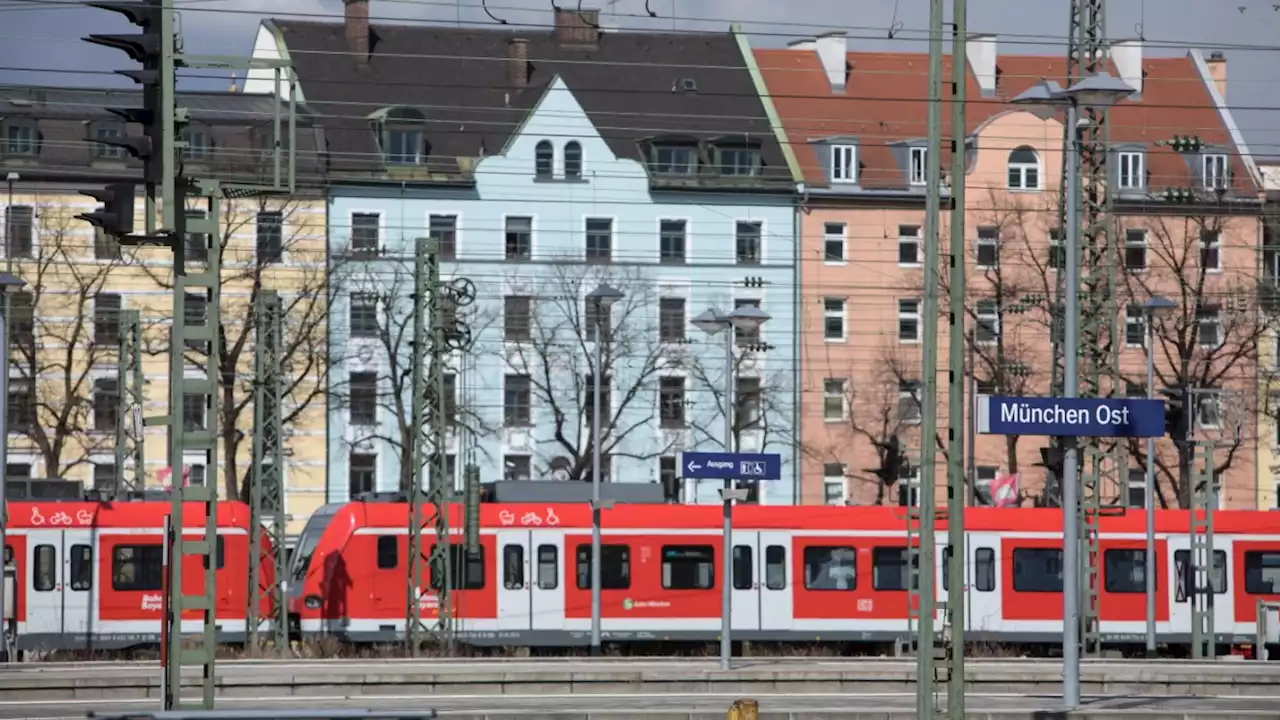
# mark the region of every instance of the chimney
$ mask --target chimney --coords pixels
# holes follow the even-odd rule
[[[1227,62],[1224,53],[1220,51],[1213,51],[1206,62],[1211,78],[1224,102],[1226,98],[1227,74]]]
[[[997,35],[975,35],[970,40],[967,47],[967,57],[970,69],[974,75],[983,96],[991,97],[996,94],[998,47]]]
[[[847,41],[845,32],[831,32],[818,36],[815,41],[816,50],[828,80],[833,93],[843,93],[846,87],[847,77]]]
[[[787,46],[789,50],[807,51],[816,50],[816,38],[803,38],[800,39],[789,41]]]
[[[529,73],[527,51],[528,43],[527,39],[519,38],[514,38],[508,41],[508,80],[509,86],[515,89],[523,89],[527,87]]]
[[[1141,96],[1144,85],[1143,76],[1143,54],[1144,48],[1143,41],[1138,39],[1113,42],[1110,51],[1110,55],[1120,79],[1137,91],[1136,96]]]
[[[367,66],[369,61],[370,38],[369,15],[369,0],[344,0],[345,7],[344,18],[344,29],[348,50],[354,58],[356,64],[360,66]]]
[[[600,32],[599,17],[599,10],[573,10],[557,8],[555,12],[555,36],[558,43],[565,45],[585,46],[594,47],[598,45]]]

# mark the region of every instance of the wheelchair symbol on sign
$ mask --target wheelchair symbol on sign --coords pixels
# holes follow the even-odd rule
[[[745,476],[760,476],[764,475],[764,470],[763,463],[759,461],[744,461],[740,463],[740,475]]]

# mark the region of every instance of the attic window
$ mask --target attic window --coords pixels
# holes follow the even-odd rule
[[[652,173],[664,175],[694,175],[697,168],[697,144],[692,142],[668,141],[660,141],[653,144],[650,151],[650,163]]]
[[[751,144],[733,143],[727,143],[716,146],[717,169],[719,173],[725,176],[754,176],[759,174],[761,163],[759,147]]]
[[[126,152],[124,148],[117,146],[104,144],[99,141],[108,140],[121,140],[125,135],[124,123],[109,121],[99,121],[92,124],[90,131],[90,139],[94,141],[93,149],[94,157],[98,159],[120,160],[125,158]]]
[[[10,156],[32,156],[37,154],[38,142],[38,135],[37,128],[34,122],[27,120],[13,120],[5,123],[4,130],[4,154]]]
[[[194,125],[190,125],[182,130],[180,140],[187,145],[182,151],[182,160],[187,161],[193,161],[197,162],[208,160],[212,154],[212,139],[207,128]]]
[[[697,85],[695,80],[691,78],[682,78],[679,82],[680,89],[685,92],[697,92]]]
[[[385,108],[374,114],[374,117],[380,149],[385,161],[389,165],[409,166],[422,164],[427,153],[424,132],[425,116],[415,109],[403,107]]]

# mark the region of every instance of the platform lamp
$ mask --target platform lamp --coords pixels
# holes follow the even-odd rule
[[[1148,437],[1146,443],[1145,489],[1144,497],[1145,531],[1144,575],[1146,608],[1146,653],[1149,658],[1156,657],[1156,581],[1155,558],[1156,553],[1155,538],[1155,437]],[[1178,306],[1173,300],[1157,295],[1149,298],[1142,306],[1146,324],[1146,380],[1147,398],[1156,398],[1154,357],[1155,320],[1170,315]]]
[[[592,497],[591,588],[591,642],[590,651],[594,656],[602,653],[601,624],[601,515],[602,510],[600,481],[602,460],[601,449],[604,424],[601,417],[603,346],[606,334],[610,332],[610,310],[615,303],[624,297],[624,293],[606,283],[600,285],[586,295],[586,301],[594,320],[594,351],[592,417]]]
[[[24,281],[9,272],[0,272],[0,293],[5,301],[0,306],[4,308],[5,316],[0,323],[0,366],[4,367],[0,375],[0,398],[4,399],[3,411],[0,411],[0,548],[7,547],[7,523],[8,519],[6,498],[7,482],[8,413],[10,357],[9,320],[7,311],[11,306],[10,297],[27,285]],[[8,603],[17,601],[7,597],[5,579],[10,575],[9,558],[5,557],[3,564],[3,577],[0,581],[0,625],[3,629],[3,645],[0,649],[0,662],[8,662],[10,657],[11,639],[8,614],[5,610]]]

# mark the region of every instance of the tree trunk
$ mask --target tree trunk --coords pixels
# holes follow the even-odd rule
[[[224,498],[228,500],[239,500],[244,501],[248,497],[242,497],[240,484],[237,477],[236,454],[238,450],[239,439],[237,435],[234,416],[230,412],[234,402],[234,388],[224,384],[222,390],[221,406],[217,420],[221,425],[221,433],[223,448],[223,466]]]

